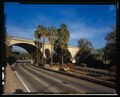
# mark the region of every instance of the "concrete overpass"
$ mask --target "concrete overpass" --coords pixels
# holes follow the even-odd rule
[[[19,46],[23,48],[31,54],[32,52],[36,50],[36,46],[34,40],[22,38],[14,37],[9,37],[11,36],[7,37],[6,41],[7,45],[12,46],[14,45]],[[68,49],[71,54],[72,58],[73,61],[74,59],[74,58],[79,49],[78,47],[72,46],[68,46]],[[46,42],[44,47],[45,51],[47,48],[50,52],[51,54],[51,45],[50,44]],[[44,52],[44,57],[46,57],[45,54]],[[42,53],[42,48],[40,49],[41,51]]]

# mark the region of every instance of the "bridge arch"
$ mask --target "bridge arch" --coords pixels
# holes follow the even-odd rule
[[[69,46],[68,49],[72,56],[73,59],[79,50],[79,48],[73,46]]]
[[[30,44],[24,43],[15,43],[17,44],[12,44],[12,46],[17,46],[21,47],[26,50],[30,55],[32,52],[37,50],[35,46]]]
[[[30,53],[31,53],[36,50],[37,50],[37,48],[35,44],[35,41],[33,40],[28,39],[24,38],[16,37],[9,37],[11,36],[7,37],[7,44],[10,46],[14,45],[19,46],[25,49]],[[75,58],[75,56],[79,50],[79,48],[74,46],[68,46],[68,49],[72,56],[72,60],[76,59]],[[51,45],[49,43],[45,43],[44,47],[44,51],[45,49],[49,49],[49,50],[51,54]],[[44,56],[46,59],[45,50],[43,54]],[[41,47],[40,51],[43,52]]]

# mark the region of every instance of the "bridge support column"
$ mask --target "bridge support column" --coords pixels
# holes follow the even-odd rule
[[[75,58],[73,58],[71,59],[72,63],[76,63],[76,62]]]

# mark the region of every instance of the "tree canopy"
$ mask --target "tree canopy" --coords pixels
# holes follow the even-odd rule
[[[78,47],[82,50],[90,51],[91,48],[93,48],[92,43],[85,38],[82,38],[78,40]]]
[[[111,64],[113,65],[117,64],[117,60],[116,51],[116,28],[115,25],[112,29],[112,31],[106,35],[105,39],[107,42],[106,46],[105,47],[105,56],[107,60],[111,60]]]
[[[68,30],[67,25],[63,24],[62,23],[58,29],[57,30],[54,26],[48,27],[46,27],[42,25],[38,25],[37,29],[34,34],[35,38],[35,39],[39,41],[39,38],[40,40],[42,36],[43,38],[43,53],[44,51],[44,44],[45,38],[49,37],[48,38],[51,45],[51,64],[52,62],[52,53],[53,53],[52,49],[53,47],[55,52],[54,56],[56,54],[59,58],[59,60],[62,59],[62,65],[64,60],[64,58],[63,60],[64,56],[71,55],[67,52],[69,51],[66,51],[67,47],[67,44],[69,40],[70,35]],[[68,59],[66,60],[70,60],[67,58],[70,58],[70,56],[66,58]]]
[[[84,63],[88,62],[86,61],[88,60],[90,59],[88,59],[91,54],[90,51],[91,53],[91,48],[93,48],[92,43],[88,40],[86,38],[82,38],[78,40],[78,44],[79,50],[75,57],[77,64],[81,65],[79,64]]]
[[[70,35],[68,30],[67,25],[63,24],[61,24],[59,29],[58,30],[57,37],[55,41],[55,50],[56,52],[62,60],[62,64],[63,66],[64,58],[64,51],[67,47],[67,44],[69,40]]]

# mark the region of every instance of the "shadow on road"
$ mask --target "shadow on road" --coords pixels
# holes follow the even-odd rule
[[[14,93],[12,94],[20,94],[24,93],[22,89],[16,89]]]

